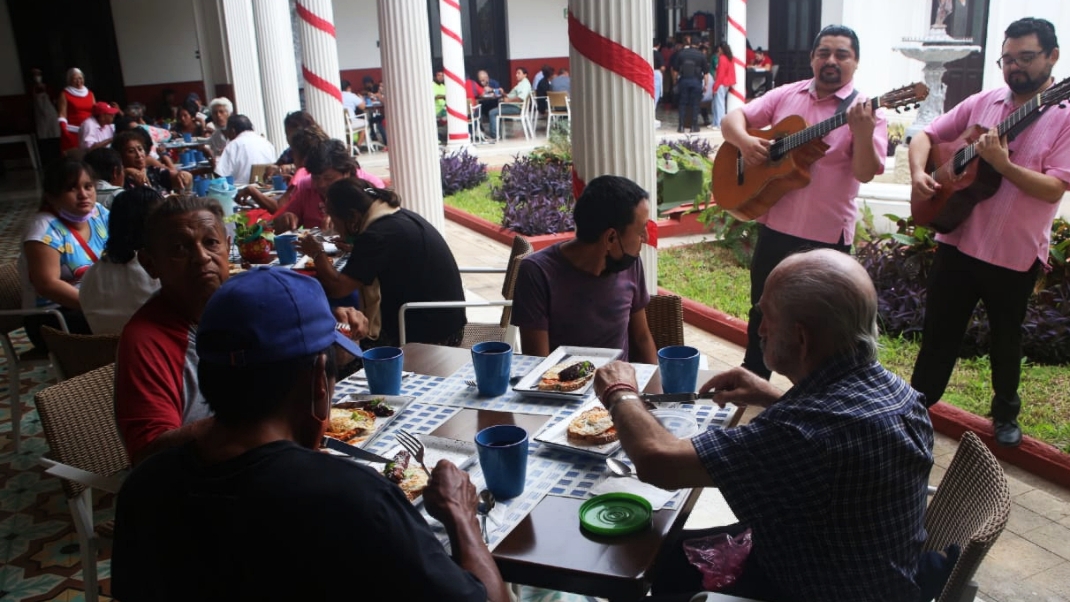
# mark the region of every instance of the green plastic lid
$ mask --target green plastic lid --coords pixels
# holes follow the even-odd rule
[[[584,503],[580,509],[580,522],[582,527],[593,533],[601,535],[625,535],[649,528],[652,523],[653,510],[649,501],[637,495],[621,492],[598,495]]]

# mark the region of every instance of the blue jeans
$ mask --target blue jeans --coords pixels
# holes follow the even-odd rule
[[[720,127],[721,122],[725,115],[726,109],[726,99],[728,91],[728,87],[723,85],[716,88],[714,92],[713,101],[714,112],[713,119],[713,126]]]
[[[493,139],[497,139],[497,119],[499,114],[506,115],[521,115],[521,106],[517,104],[502,103],[497,107],[491,110],[489,114],[490,137]]]
[[[685,124],[690,123],[691,130],[698,131],[698,110],[702,95],[702,90],[701,79],[694,77],[686,77],[680,79],[678,86],[679,97],[678,101],[679,105],[679,129],[685,128]]]

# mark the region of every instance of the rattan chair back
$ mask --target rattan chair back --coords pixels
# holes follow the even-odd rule
[[[46,388],[35,395],[35,401],[52,460],[103,476],[113,475],[129,467],[129,461],[116,425],[113,403],[115,365],[113,363]],[[67,498],[75,498],[86,488],[82,485],[63,479],[63,488]]]
[[[680,345],[684,344],[682,301],[681,297],[674,295],[652,295],[646,310],[646,315],[649,327],[654,340],[656,350],[667,346]]]
[[[21,280],[16,262],[11,262],[0,265],[0,310],[5,311],[22,309],[22,285]],[[23,323],[23,316],[0,316],[0,332],[6,334],[21,327]]]
[[[95,335],[87,335],[67,333],[47,326],[41,326],[41,333],[52,355],[61,380],[81,375],[95,369],[115,362],[119,338],[119,334]]]
[[[987,553],[1005,528],[1010,514],[1010,496],[1006,477],[1001,466],[977,435],[967,431],[961,439],[956,453],[927,509],[925,523],[928,536],[924,550],[942,550],[952,543],[960,544],[962,552],[945,587],[937,600],[941,602],[958,601]]]

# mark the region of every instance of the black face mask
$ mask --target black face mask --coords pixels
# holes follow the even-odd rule
[[[617,273],[627,270],[632,267],[639,258],[639,255],[630,255],[624,251],[622,239],[618,236],[618,240],[621,248],[622,254],[622,258],[614,258],[607,254],[606,259],[606,265],[602,275]]]

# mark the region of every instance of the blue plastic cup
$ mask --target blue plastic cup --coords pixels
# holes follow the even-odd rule
[[[235,182],[234,176],[226,176],[225,179],[228,185],[228,186],[233,187]]]
[[[499,499],[511,499],[524,492],[529,443],[527,431],[516,425],[495,425],[479,431],[475,437],[480,465],[482,469],[487,488]]]
[[[663,393],[694,393],[697,388],[697,378],[699,363],[699,352],[696,348],[688,346],[669,346],[658,350],[658,362]]]
[[[508,343],[488,341],[479,343],[473,346],[471,352],[479,395],[494,397],[505,394],[508,390],[511,371],[511,363],[513,352],[512,347]]]
[[[196,162],[193,155],[192,151],[186,151],[181,154],[181,160],[183,165],[188,165]]]
[[[188,143],[193,141],[192,140],[192,135],[189,133],[183,133],[182,136],[183,140]]]
[[[377,347],[364,352],[363,363],[367,377],[370,394],[391,395],[400,395],[404,355],[402,349],[395,347]]]
[[[196,196],[201,197],[207,196],[209,186],[209,182],[206,178],[199,177],[194,180],[194,189]]]
[[[274,175],[272,178],[273,188],[277,191],[282,191],[286,189],[286,185],[285,178],[281,175]]]
[[[291,265],[296,263],[297,259],[297,252],[295,246],[297,238],[297,234],[284,234],[274,236],[274,244],[280,265]]]

